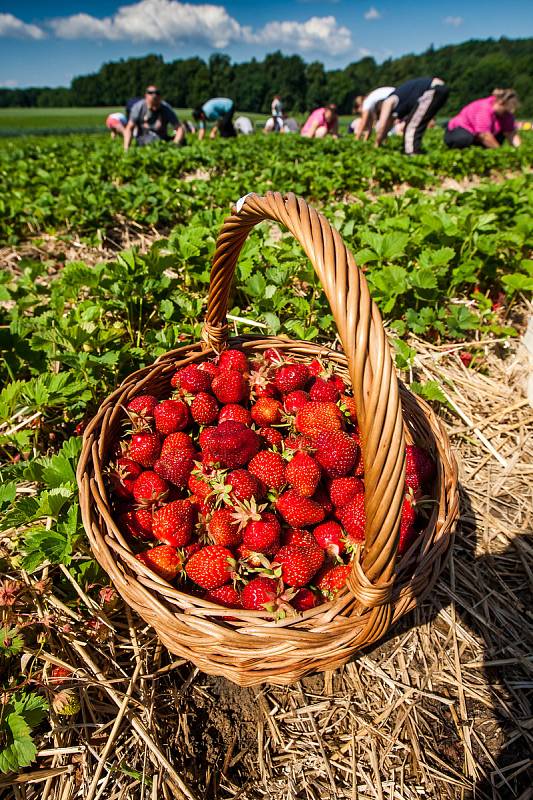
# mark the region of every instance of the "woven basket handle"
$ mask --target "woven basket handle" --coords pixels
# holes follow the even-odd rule
[[[405,443],[398,383],[380,313],[370,296],[366,280],[337,232],[324,217],[292,193],[285,195],[269,191],[265,196],[248,195],[233,208],[233,214],[225,220],[218,239],[212,265],[207,313],[203,331],[205,346],[219,351],[224,348],[228,335],[226,313],[235,267],[244,242],[252,228],[261,221],[269,219],[284,225],[299,241],[318,275],[329,302],[347,360],[355,399],[361,436],[365,474],[366,536],[362,562],[355,561],[349,581],[350,590],[363,605],[374,609],[368,626],[375,628],[387,626],[391,613],[391,598],[401,510],[404,491]]]

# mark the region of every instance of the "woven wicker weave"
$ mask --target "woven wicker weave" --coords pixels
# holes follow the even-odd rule
[[[203,341],[168,353],[151,366],[131,375],[104,403],[86,430],[78,475],[83,520],[94,554],[126,602],[154,629],[165,646],[173,653],[190,660],[206,673],[222,675],[241,685],[291,683],[309,672],[337,668],[363,647],[381,638],[398,618],[413,608],[435,583],[451,544],[458,513],[457,468],[445,431],[429,406],[408,392],[397,379],[379,311],[369,295],[367,283],[339,235],[324,218],[297,196],[269,193],[264,197],[248,194],[224,223],[214,256]],[[276,622],[262,618],[262,612],[232,610],[230,620],[226,609],[183,593],[155,575],[135,559],[129,544],[115,524],[103,475],[114,442],[120,435],[126,402],[141,391],[165,398],[170,392],[170,379],[177,368],[200,361],[229,345],[242,347],[248,355],[273,346],[301,361],[324,354],[351,383],[357,407],[365,471],[366,537],[364,550],[356,556],[347,588],[332,601],[298,615]],[[267,218],[281,223],[298,239],[314,267],[329,300],[345,355],[311,343],[273,337],[228,339],[226,312],[235,266],[246,237],[253,226]],[[431,452],[438,466],[434,487],[435,504],[427,527],[398,562],[396,554],[404,484],[406,443],[416,443]]]

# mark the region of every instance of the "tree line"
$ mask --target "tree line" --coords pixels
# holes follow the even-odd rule
[[[287,56],[278,51],[262,59],[234,64],[226,54],[215,53],[206,61],[196,57],[165,62],[158,54],[106,63],[96,73],[73,78],[69,88],[54,88],[0,89],[0,107],[63,107],[122,106],[128,98],[142,95],[147,84],[154,83],[161,87],[164,97],[175,107],[194,107],[214,96],[231,96],[240,110],[268,113],[274,92],[282,95],[286,109],[301,113],[328,102],[336,102],[341,113],[351,113],[354,95],[364,94],[380,85],[397,85],[413,77],[428,75],[440,76],[451,86],[451,95],[445,110],[447,114],[454,113],[471,100],[489,94],[495,86],[514,87],[521,100],[520,116],[533,115],[533,38],[512,40],[503,37],[498,40],[473,40],[436,49],[431,47],[420,55],[409,54],[377,64],[372,57],[366,57],[341,69],[326,70],[320,61],[306,63],[299,55]]]

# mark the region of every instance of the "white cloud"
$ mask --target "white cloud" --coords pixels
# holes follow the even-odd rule
[[[43,30],[36,25],[26,23],[9,13],[0,13],[0,37],[30,38],[35,40],[44,38],[46,34]]]
[[[450,25],[455,27],[459,27],[463,23],[464,19],[460,16],[447,16],[443,21],[445,24]]]
[[[371,6],[364,14],[364,18],[367,20],[375,20],[380,19],[382,15],[380,11],[373,6]]]
[[[99,18],[83,13],[51,20],[49,24],[57,37],[67,39],[94,39],[203,44],[215,48],[223,48],[235,42],[281,46],[289,46],[301,51],[323,51],[335,55],[349,50],[352,45],[350,29],[338,24],[334,16],[314,17],[302,22],[292,21],[273,21],[256,30],[242,25],[230,15],[224,6],[209,4],[197,4],[183,3],[178,0],[141,0],[136,3],[120,7],[112,17]]]
[[[16,88],[19,84],[18,80],[12,79],[9,79],[5,80],[0,80],[0,87],[9,88]]]
[[[91,38],[114,40],[149,41],[158,42],[176,42],[191,41],[210,44],[214,47],[225,47],[231,41],[240,38],[245,30],[237,21],[230,16],[224,7],[209,4],[197,5],[182,3],[177,0],[142,0],[138,3],[120,7],[112,17],[98,18],[82,13],[52,20],[50,24],[57,37],[68,39]]]
[[[329,16],[325,17],[312,17],[305,22],[287,21],[273,21],[268,23],[258,32],[245,35],[245,41],[261,44],[269,45],[290,46],[299,51],[319,51],[335,55],[345,52],[352,48],[352,43],[350,30],[344,26],[339,25],[335,17]]]

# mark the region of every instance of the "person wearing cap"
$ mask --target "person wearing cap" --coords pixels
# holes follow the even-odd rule
[[[474,145],[478,145],[491,149],[499,148],[506,140],[514,146],[519,146],[521,142],[517,130],[517,126],[514,115],[518,106],[518,95],[513,89],[495,89],[490,96],[473,101],[467,105],[454,117],[448,122],[444,136],[444,141],[448,147],[461,149]]]
[[[157,141],[171,141],[178,145],[185,144],[185,128],[179,121],[172,107],[166,102],[161,99],[161,92],[155,85],[149,85],[146,90],[144,98],[132,106],[124,132],[124,149],[128,151],[135,129],[137,133],[136,141],[141,147]],[[169,125],[173,127],[173,135],[169,135],[168,130]]]
[[[360,95],[355,98],[353,112],[361,115],[360,120],[358,125],[354,125],[352,131],[357,139],[367,141],[370,136],[374,125],[379,115],[383,101],[395,91],[395,87],[387,86],[383,86],[375,89],[365,96]]]
[[[334,138],[338,138],[338,119],[337,108],[335,104],[331,104],[315,109],[311,113],[302,127],[301,131],[301,135],[307,138],[323,138],[327,135],[331,135]]]
[[[197,122],[199,130],[198,135],[199,140],[203,140],[206,134],[207,122],[214,122],[214,126],[211,131],[210,138],[214,139],[219,133],[222,138],[235,137],[236,133],[233,123],[233,116],[235,109],[234,101],[229,98],[223,97],[216,97],[207,101],[193,111],[193,118]]]
[[[449,94],[449,89],[441,79],[436,77],[424,77],[408,81],[396,88],[382,103],[379,119],[377,126],[376,147],[380,146],[396,120],[405,121],[404,136],[404,154],[413,155],[421,152],[422,139],[430,121],[445,103]]]

